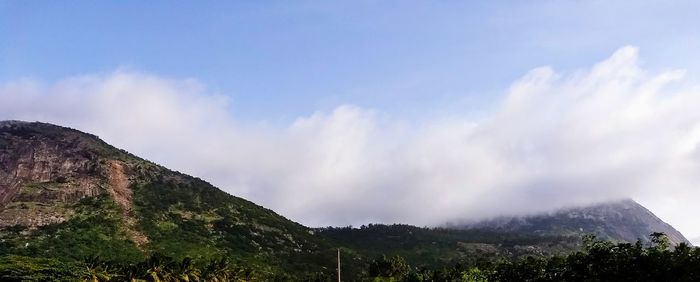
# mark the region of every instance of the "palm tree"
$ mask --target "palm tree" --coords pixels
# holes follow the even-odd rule
[[[175,274],[177,280],[181,282],[185,282],[200,281],[200,275],[201,273],[199,269],[195,268],[190,258],[184,258],[177,266]]]
[[[256,280],[254,276],[254,273],[252,269],[248,268],[239,268],[236,272],[233,278],[234,280],[232,281],[245,282],[252,282]]]
[[[85,258],[83,264],[85,268],[81,276],[82,281],[98,282],[109,281],[112,279],[111,269],[110,264],[100,259],[99,256],[90,256]]]
[[[172,270],[173,262],[171,258],[164,256],[160,254],[156,253],[144,262],[142,268],[145,269],[144,277],[147,281],[158,282],[166,282],[177,281],[174,275]]]
[[[123,265],[120,269],[120,276],[124,278],[122,281],[135,282],[144,282],[147,280],[142,279],[147,270],[143,269],[143,265],[144,266],[143,262],[138,264],[133,264]]]
[[[218,282],[226,282],[230,281],[234,276],[230,271],[229,265],[229,261],[225,258],[219,259],[214,259],[209,262],[205,267],[202,276],[205,281]]]

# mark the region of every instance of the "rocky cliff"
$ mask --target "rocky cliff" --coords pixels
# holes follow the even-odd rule
[[[99,148],[105,146],[96,137],[87,135],[71,130],[59,130],[53,126],[42,124],[31,124],[15,121],[0,122],[0,208],[0,227],[20,224],[33,227],[62,222],[71,216],[71,212],[66,207],[83,198],[95,196],[106,191],[109,184],[105,181],[109,166],[101,157]]]

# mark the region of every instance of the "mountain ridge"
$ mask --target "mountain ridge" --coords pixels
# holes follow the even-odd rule
[[[525,232],[535,234],[592,234],[602,239],[607,240],[633,242],[637,240],[647,243],[649,234],[656,232],[661,232],[666,234],[673,245],[683,243],[690,244],[689,240],[673,227],[662,220],[646,208],[631,199],[622,199],[583,206],[563,208],[548,212],[524,216],[506,216],[465,224],[454,224],[453,227],[467,229],[482,229],[507,232]]]
[[[86,256],[98,255],[116,261],[137,261],[150,254],[158,253],[177,258],[209,259],[225,256],[237,263],[250,266],[262,273],[333,272],[336,248],[340,248],[352,259],[346,266],[350,273],[359,272],[372,257],[382,254],[407,256],[417,265],[449,265],[459,261],[476,257],[500,257],[545,256],[563,254],[580,248],[580,232],[542,233],[513,230],[491,230],[485,227],[478,230],[456,230],[441,228],[423,228],[407,225],[372,225],[361,228],[309,228],[254,203],[221,190],[201,179],[174,171],[111,146],[95,135],[47,123],[15,121],[0,121],[0,253],[36,257],[54,257],[70,260],[79,260]]]

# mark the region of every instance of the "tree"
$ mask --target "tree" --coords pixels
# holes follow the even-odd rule
[[[97,256],[90,256],[85,258],[83,264],[84,270],[80,278],[84,281],[98,282],[109,281],[111,280],[113,276],[110,272],[111,268],[110,264],[102,260]]]
[[[175,275],[178,280],[185,282],[195,281],[199,281],[201,271],[199,269],[195,268],[190,258],[184,258],[177,266]]]
[[[381,256],[370,263],[369,272],[370,277],[380,277],[402,279],[409,273],[410,269],[404,258],[400,256],[396,256],[389,258],[385,256]]]
[[[661,251],[665,250],[669,250],[670,242],[667,235],[663,233],[659,232],[655,232],[651,234],[650,233],[650,238],[653,245],[657,249]]]

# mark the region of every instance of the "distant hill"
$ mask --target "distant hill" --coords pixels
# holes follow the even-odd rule
[[[672,244],[677,245],[682,242],[689,243],[687,239],[678,231],[660,219],[647,209],[632,200],[627,199],[582,207],[565,209],[543,214],[521,217],[503,217],[470,224],[458,225],[452,224],[452,228],[484,230],[524,234],[551,235],[561,235],[565,236],[591,234],[595,235],[600,239],[618,241],[634,242],[638,240],[649,242],[649,235],[654,232],[662,232],[666,234]]]
[[[399,224],[390,225],[378,224],[371,224],[357,228],[348,227],[332,228],[317,228],[317,233],[325,237],[334,244],[344,248],[353,261],[361,261],[367,259],[372,259],[382,255],[400,255],[413,265],[436,267],[468,262],[473,263],[483,260],[492,260],[502,258],[513,259],[528,256],[548,256],[568,253],[581,247],[581,240],[578,236],[540,235],[523,234],[482,230],[464,230],[444,228],[430,228]]]

